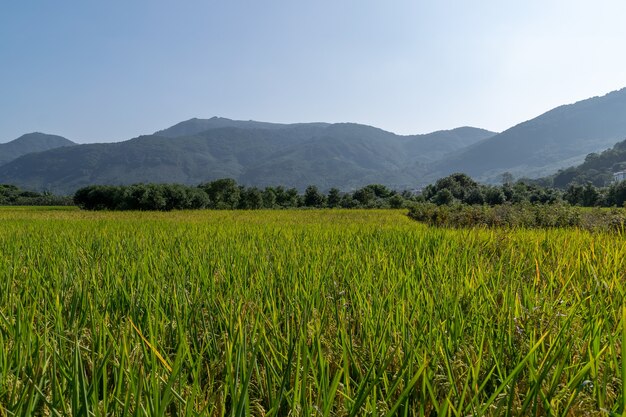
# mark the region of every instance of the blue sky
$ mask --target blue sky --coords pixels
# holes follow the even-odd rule
[[[104,2],[70,0],[57,2],[26,0],[0,3],[0,143],[33,131],[59,134],[79,142],[116,141],[155,131],[191,117],[207,118],[212,116],[280,122],[347,121],[369,124],[402,134],[419,133],[468,125],[500,131],[560,105],[626,87],[626,33],[624,1],[531,0],[519,1],[318,0],[314,1],[284,0],[249,1],[237,0],[129,1],[111,0]]]

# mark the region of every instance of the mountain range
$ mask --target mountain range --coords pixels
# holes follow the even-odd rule
[[[539,177],[553,173],[559,169],[583,162],[587,154],[603,150],[626,138],[626,88],[600,97],[595,97],[572,104],[558,107],[533,119],[517,125],[499,134],[461,151],[456,155],[444,159],[430,167],[430,174],[438,177],[454,172],[463,172],[479,180],[492,181],[505,170],[516,176]]]
[[[402,136],[370,126],[351,123],[308,123],[286,124],[231,120],[225,118],[191,119],[151,134],[116,143],[77,144],[61,137],[34,133],[0,145],[0,183],[10,183],[26,188],[69,194],[83,186],[93,184],[127,184],[141,182],[171,182],[194,184],[227,177],[249,186],[281,185],[303,189],[309,185],[316,185],[322,189],[333,187],[348,191],[367,184],[380,183],[398,189],[416,189],[452,172],[464,172],[481,181],[494,182],[506,171],[518,177],[537,177],[554,173],[559,169],[582,162],[589,153],[603,151],[626,137],[626,88],[602,96],[559,107],[500,133],[471,127],[465,127],[419,135]]]
[[[0,166],[0,182],[15,184],[25,188],[52,191],[56,193],[70,193],[83,186],[91,184],[128,184],[142,182],[173,182],[187,184],[195,184],[225,177],[233,178],[242,184],[259,186],[280,185],[302,189],[313,183],[322,188],[338,187],[347,190],[371,183],[380,182],[399,188],[408,188],[416,184],[408,169],[412,165],[427,164],[461,148],[496,134],[479,128],[463,128],[422,135],[400,136],[373,127],[355,124],[334,124],[314,123],[283,125],[214,118],[209,120],[192,119],[151,135],[141,136],[124,142],[89,144],[52,149],[45,152],[28,154]]]

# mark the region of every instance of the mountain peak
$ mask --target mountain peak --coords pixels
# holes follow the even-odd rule
[[[61,146],[66,146],[71,145],[75,143],[61,136],[42,133],[43,132],[31,132],[23,135],[13,140],[6,144],[15,143],[13,144],[22,143],[46,142],[51,143],[57,143]]]
[[[31,133],[25,134],[14,140],[0,145],[0,166],[26,154],[36,152],[40,152],[56,148],[75,145],[77,144],[61,136],[45,134],[40,132],[35,132]]]
[[[155,135],[165,137],[174,138],[199,134],[212,129],[225,128],[254,129],[263,129],[270,130],[285,129],[290,127],[310,125],[316,127],[328,125],[324,123],[305,123],[289,124],[262,122],[253,120],[243,121],[245,120],[235,120],[222,117],[214,116],[208,119],[193,118],[176,124],[168,128],[155,132]]]

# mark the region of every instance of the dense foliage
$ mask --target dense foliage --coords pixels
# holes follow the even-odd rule
[[[564,189],[572,184],[583,185],[590,183],[597,187],[602,187],[610,185],[613,181],[613,173],[626,170],[626,139],[599,154],[595,153],[588,154],[583,164],[565,169],[561,170],[556,174],[545,179],[545,183],[555,187]]]
[[[74,204],[71,197],[57,196],[47,193],[40,193],[18,189],[15,185],[0,184],[0,205],[9,206],[66,206]]]
[[[196,209],[205,208],[209,201],[208,196],[201,189],[174,184],[139,184],[130,186],[92,186],[83,188],[77,191],[74,196],[74,203],[83,209],[92,210],[156,210],[167,211],[175,209]]]
[[[315,186],[309,186],[302,195],[295,188],[275,187],[260,188],[239,186],[234,179],[221,179],[194,187],[172,184],[138,184],[130,186],[104,186],[98,185],[81,188],[74,194],[74,201],[77,206],[89,210],[161,210],[205,208],[216,209],[279,209],[305,207],[312,208],[401,208],[417,198],[410,192],[399,193],[377,184],[365,186],[351,193],[342,193],[333,187],[327,194],[323,193]]]
[[[613,231],[624,232],[626,223],[626,212],[622,209],[584,209],[564,204],[536,205],[526,203],[520,204],[503,204],[491,207],[486,205],[476,206],[458,204],[447,206],[440,206],[430,203],[412,205],[409,211],[409,217],[413,219],[430,225],[448,227],[497,227],[520,228],[552,228],[577,227],[597,231]]]
[[[0,416],[86,416],[388,416],[621,415],[626,397],[626,322],[625,297],[626,248],[623,234],[588,233],[580,230],[499,230],[427,228],[409,220],[402,212],[373,210],[197,211],[134,213],[8,209],[0,212]]]
[[[521,203],[525,202],[545,204],[559,202],[562,193],[558,190],[542,187],[534,184],[521,181],[514,183],[507,183],[500,186],[484,185],[478,183],[463,173],[456,173],[447,177],[439,179],[436,183],[428,186],[422,191],[423,200],[439,205],[461,204],[476,205],[499,205],[505,203]]]
[[[626,181],[614,182],[606,187],[597,187],[589,182],[583,185],[573,184],[564,191],[556,188],[546,187],[530,181],[508,182],[500,186],[479,184],[465,174],[457,173],[438,180],[435,184],[427,186],[422,192],[420,200],[438,205],[484,205],[495,206],[503,204],[517,204],[521,203],[542,204],[557,204],[568,203],[572,205],[584,207],[623,207],[626,202]]]

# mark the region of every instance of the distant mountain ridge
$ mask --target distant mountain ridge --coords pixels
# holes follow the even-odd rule
[[[155,132],[154,135],[167,137],[171,138],[194,135],[209,130],[219,128],[263,129],[273,130],[294,128],[304,126],[324,128],[330,125],[329,123],[303,123],[287,124],[273,123],[254,121],[247,121],[233,120],[221,117],[213,117],[209,119],[203,119],[193,118],[176,124],[166,129]]]
[[[441,161],[430,168],[429,177],[439,177],[454,172],[463,172],[479,180],[493,180],[506,170],[517,176],[537,177],[550,174],[562,168],[581,163],[587,154],[607,149],[626,136],[626,88],[599,97],[595,97],[555,108],[531,120],[519,124],[501,133],[465,149],[452,157]]]
[[[192,119],[153,134],[117,143],[80,145],[65,149],[55,149],[42,153],[26,155],[0,168],[0,181],[38,190],[44,189],[60,193],[70,193],[83,186],[91,184],[127,184],[141,182],[176,182],[186,184],[194,184],[226,177],[234,178],[243,184],[255,186],[281,185],[303,189],[312,183],[323,188],[336,187],[347,190],[374,182],[381,182],[401,188],[409,188],[415,185],[415,178],[410,175],[411,165],[428,163],[451,151],[491,136],[494,132],[473,128],[463,128],[424,135],[400,136],[374,127],[349,123],[334,124],[320,123],[276,124],[236,121],[220,118],[207,119]]]
[[[40,152],[60,147],[77,145],[75,143],[61,136],[45,134],[37,132],[26,134],[10,142],[0,144],[0,166],[14,160],[23,155],[35,152]]]
[[[401,136],[375,127],[352,123],[304,123],[288,124],[233,120],[219,117],[186,120],[152,134],[117,143],[75,145],[25,154],[0,166],[0,183],[11,183],[26,188],[70,194],[79,187],[92,184],[127,184],[141,182],[175,182],[192,185],[228,176],[247,186],[281,185],[302,190],[309,185],[316,185],[322,189],[334,187],[348,191],[368,184],[379,183],[398,189],[416,189],[454,172],[463,172],[482,182],[497,182],[505,171],[517,177],[536,178],[554,174],[560,169],[582,163],[588,154],[605,150],[626,137],[626,88],[605,95],[558,107],[500,133],[470,127],[466,127],[420,135]]]

